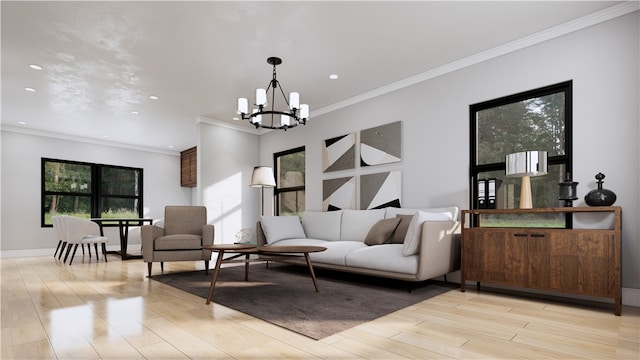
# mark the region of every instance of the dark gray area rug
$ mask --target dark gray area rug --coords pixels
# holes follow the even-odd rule
[[[233,266],[221,268],[212,301],[315,339],[320,339],[369,321],[459,287],[455,284],[432,281],[415,283],[364,276],[319,269],[315,270],[320,292],[315,292],[312,280],[306,267],[271,262],[267,268],[264,263],[251,265],[249,275],[249,281],[244,282],[244,266]],[[206,299],[213,271],[206,275],[204,271],[194,271],[155,275],[150,278]]]

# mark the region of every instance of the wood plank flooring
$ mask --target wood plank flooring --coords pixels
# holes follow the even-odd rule
[[[115,255],[106,263],[79,257],[71,267],[49,256],[0,260],[1,306],[0,359],[482,359],[640,359],[640,308],[624,306],[620,317],[614,316],[611,307],[588,307],[495,293],[453,290],[444,294],[319,341],[313,340],[215,303],[206,306],[204,299],[145,278],[146,266],[141,260],[120,261]],[[165,271],[182,271],[202,268],[203,262],[165,263]]]

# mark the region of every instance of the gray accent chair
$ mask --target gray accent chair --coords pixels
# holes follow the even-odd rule
[[[153,262],[160,262],[162,271],[164,271],[164,262],[173,261],[189,261],[204,260],[207,275],[212,251],[201,249],[205,245],[213,245],[214,239],[214,225],[207,224],[207,217],[206,206],[165,206],[164,227],[153,225],[142,225],[141,232],[143,260],[148,264],[148,276],[151,276]]]

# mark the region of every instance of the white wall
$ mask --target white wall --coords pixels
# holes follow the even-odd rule
[[[236,240],[235,235],[240,229],[247,228],[255,229],[255,225],[259,215],[260,199],[260,189],[249,187],[253,167],[259,165],[259,136],[225,127],[207,123],[206,119],[198,123],[200,137],[198,148],[198,203],[207,206],[208,223],[215,225],[215,234],[214,243],[232,243]]]
[[[189,205],[191,201],[191,189],[180,187],[180,159],[179,154],[172,155],[73,141],[6,131],[1,132],[1,189],[2,209],[0,246],[4,257],[13,250],[48,249],[54,248],[57,243],[53,228],[40,228],[41,190],[41,158],[48,158],[143,168],[144,216],[151,218],[162,218],[165,205]],[[105,233],[110,239],[110,248],[119,248],[119,240],[115,228],[108,228]],[[139,239],[132,238],[131,244],[139,243]]]
[[[582,197],[595,186],[595,174],[602,171],[606,176],[604,187],[614,191],[618,197],[616,204],[623,207],[622,275],[624,287],[640,289],[640,238],[639,147],[639,36],[638,11],[631,14],[511,53],[360,103],[310,119],[306,127],[300,127],[284,132],[272,132],[261,137],[261,164],[272,164],[272,153],[306,144],[306,202],[308,210],[320,210],[322,201],[322,180],[332,178],[398,169],[402,171],[402,201],[404,207],[431,207],[451,204],[468,209],[469,147],[469,105],[479,102],[573,79],[573,97],[574,181],[578,181],[578,196]],[[322,173],[321,144],[322,140],[399,120],[402,120],[403,162],[326,174]],[[581,199],[573,206],[585,206]]]

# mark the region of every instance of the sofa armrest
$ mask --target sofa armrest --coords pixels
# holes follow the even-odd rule
[[[152,262],[153,260],[154,240],[159,237],[164,236],[164,228],[153,225],[144,225],[140,228],[141,233],[142,249],[143,258],[145,262]]]
[[[260,221],[258,221],[256,225],[256,239],[257,245],[258,247],[267,245],[266,238],[262,227]]]
[[[456,221],[425,221],[422,225],[418,270],[417,277],[420,281],[447,274],[460,269],[460,222]]]

